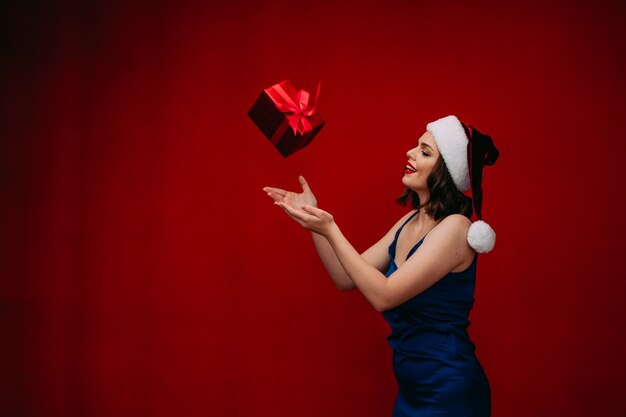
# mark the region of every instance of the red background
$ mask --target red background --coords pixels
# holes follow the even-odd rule
[[[404,188],[400,182],[406,156],[429,121],[451,114],[492,136],[502,155],[494,166],[485,168],[483,216],[498,233],[494,251],[480,256],[475,303],[469,330],[492,386],[493,416],[624,416],[625,339],[623,238],[625,228],[623,178],[626,47],[626,7],[623,2],[409,2],[330,2],[261,1],[254,3],[159,2],[133,3],[105,1],[14,7],[2,12],[0,193],[1,279],[0,414],[14,416],[390,416],[396,392],[386,323],[358,291],[337,292],[319,260],[309,233],[290,219],[260,190],[267,185],[299,191],[298,174],[306,176],[323,209],[329,212],[359,252],[373,244],[408,210],[392,203]],[[309,90],[322,80],[318,110],[328,124],[308,147],[284,160],[245,115],[263,88],[286,78]]]

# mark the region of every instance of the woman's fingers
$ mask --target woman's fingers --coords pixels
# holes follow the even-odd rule
[[[286,196],[287,192],[287,191],[277,188],[269,187],[265,187],[264,186],[263,191],[267,192],[271,192],[282,196]]]
[[[305,227],[304,226],[304,222],[299,218],[294,216],[287,208],[288,205],[284,204],[280,204],[276,203],[277,206],[278,204],[288,216],[301,226]]]
[[[279,205],[294,217],[302,221],[305,221],[314,219],[314,217],[310,215],[299,210],[293,208],[287,204],[280,202],[275,202],[275,204]]]
[[[301,225],[302,225],[301,220],[298,219],[292,216],[290,212],[284,207],[277,204],[275,205],[279,205],[284,212],[295,221]]]
[[[303,176],[299,176],[299,181],[302,187],[303,191],[307,192],[311,192],[311,190],[306,180]]]
[[[322,215],[326,213],[324,210],[314,207],[310,205],[302,205],[302,210],[315,216],[316,217],[322,217]]]
[[[275,201],[284,201],[284,197],[278,194],[271,192],[267,192],[267,195]]]

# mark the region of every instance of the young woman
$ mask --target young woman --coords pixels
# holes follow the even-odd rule
[[[414,209],[401,218],[378,242],[360,255],[342,234],[331,214],[317,207],[317,201],[305,178],[299,178],[303,191],[298,194],[269,186],[263,189],[285,213],[304,228],[311,231],[316,249],[327,271],[340,291],[357,288],[390,325],[391,333],[387,339],[393,350],[393,368],[399,389],[392,416],[460,416],[489,417],[491,406],[489,381],[474,353],[475,347],[467,332],[469,314],[473,305],[478,253],[488,253],[495,244],[495,234],[489,225],[482,220],[471,223],[472,214],[481,219],[481,183],[483,165],[494,165],[499,153],[490,137],[480,133],[472,126],[468,127],[451,115],[428,124],[426,131],[418,140],[417,146],[407,152],[407,163],[402,180],[406,191],[396,200],[404,206],[408,200]],[[463,195],[471,188],[472,198]]]

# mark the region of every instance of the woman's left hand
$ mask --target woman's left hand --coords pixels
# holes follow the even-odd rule
[[[300,210],[284,202],[276,201],[274,203],[282,208],[289,216],[306,229],[321,235],[327,237],[334,225],[334,218],[330,213],[315,207],[308,205],[303,205]]]

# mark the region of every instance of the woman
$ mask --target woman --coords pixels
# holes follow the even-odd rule
[[[484,165],[493,165],[499,154],[490,137],[480,133],[472,126],[468,127],[451,115],[428,124],[416,147],[407,152],[408,161],[402,180],[406,191],[397,201],[403,205],[410,201],[414,209],[399,220],[384,237],[360,255],[343,236],[331,214],[317,207],[317,201],[305,179],[299,178],[303,191],[299,194],[269,187],[263,189],[292,219],[311,232],[320,258],[337,287],[342,290],[358,288],[372,306],[384,316],[392,331],[387,340],[393,349],[393,370],[399,386],[393,416],[490,416],[490,384],[474,353],[475,347],[467,332],[469,314],[474,302],[475,277],[478,254],[489,252],[495,244],[495,234],[489,225],[481,220],[471,223],[471,215],[481,219],[482,171]],[[471,188],[473,198],[463,195]]]

